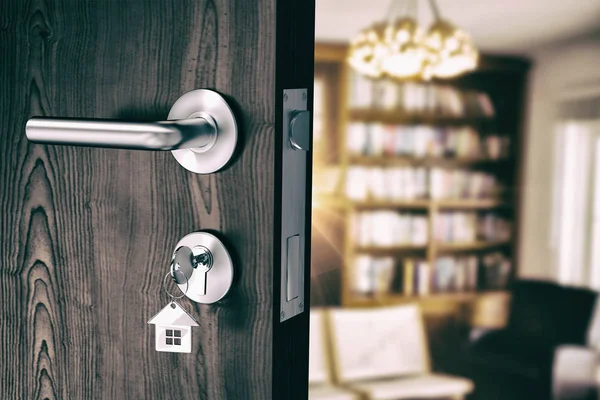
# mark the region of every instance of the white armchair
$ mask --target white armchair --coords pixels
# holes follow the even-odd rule
[[[372,309],[332,309],[328,311],[330,326],[333,367],[334,374],[339,384],[359,393],[365,398],[371,400],[426,399],[438,398],[451,399],[462,399],[473,390],[473,382],[464,378],[434,373],[431,369],[424,326],[420,310],[416,304]]]
[[[309,362],[309,400],[357,400],[358,396],[352,392],[332,385],[331,368],[329,361],[329,354],[324,317],[322,310],[316,309],[311,309],[310,322],[310,339]]]

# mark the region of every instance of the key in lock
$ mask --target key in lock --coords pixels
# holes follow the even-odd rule
[[[182,246],[176,249],[173,255],[171,265],[171,275],[174,281],[179,285],[184,285],[188,286],[194,275],[194,290],[196,294],[202,296],[206,295],[207,281],[208,272],[213,266],[213,255],[209,249],[200,245],[191,248],[186,246]]]
[[[192,301],[203,304],[212,304],[223,298],[232,286],[234,272],[232,259],[228,250],[220,239],[212,233],[204,231],[197,231],[187,235],[178,242],[172,255],[170,274],[174,281],[182,292]]]

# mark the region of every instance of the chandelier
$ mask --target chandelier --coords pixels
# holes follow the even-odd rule
[[[478,52],[469,35],[463,30],[457,27],[447,20],[442,19],[435,0],[428,0],[435,21],[427,32],[423,31],[417,21],[417,0],[392,0],[387,20],[376,23],[360,32],[351,42],[348,60],[353,69],[362,74],[372,78],[388,77],[398,79],[413,79],[450,78],[475,69],[478,61]],[[400,12],[400,5],[404,5],[404,12]]]

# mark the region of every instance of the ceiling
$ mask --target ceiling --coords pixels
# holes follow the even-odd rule
[[[573,1],[557,0],[437,0],[442,16],[467,30],[472,36],[479,48],[484,51],[512,54],[525,54],[547,44],[565,41],[591,33],[600,31],[600,0],[577,0]],[[316,20],[316,41],[347,42],[362,28],[374,21],[384,19],[391,0],[316,0],[317,5]],[[431,21],[431,14],[426,0],[419,0],[419,20],[427,26]]]

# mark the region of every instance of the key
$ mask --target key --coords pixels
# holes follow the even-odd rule
[[[172,257],[171,268],[171,276],[175,282],[179,285],[186,284],[191,278],[194,271],[193,260],[193,254],[192,249],[186,246],[182,246],[175,250]]]
[[[195,273],[198,274],[199,284],[198,282],[199,295],[206,295],[207,279],[208,272],[212,268],[213,262],[212,253],[206,248],[202,246],[197,246],[192,249],[193,257],[192,264],[196,270]]]

